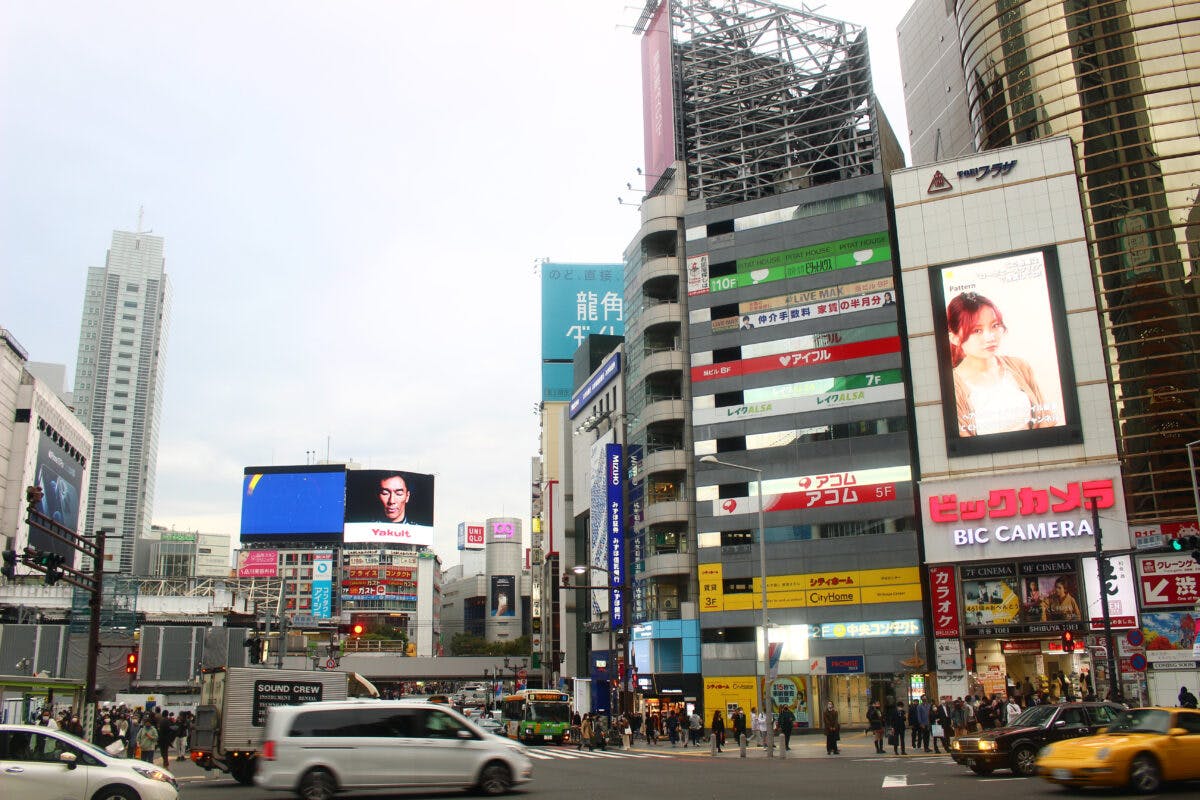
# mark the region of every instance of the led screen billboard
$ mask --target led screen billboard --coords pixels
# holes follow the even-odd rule
[[[542,309],[542,400],[552,402],[570,402],[574,385],[572,360],[575,352],[589,335],[624,335],[623,283],[623,264],[560,264],[547,262],[542,265],[541,299]]]
[[[491,579],[491,592],[490,615],[494,617],[514,617],[516,613],[516,578],[512,575],[493,575]]]
[[[1074,392],[1074,377],[1054,247],[932,268],[930,274],[948,453],[954,456],[1053,446],[1082,441]]]
[[[40,432],[34,484],[43,490],[43,496],[38,508],[40,512],[66,528],[78,532],[82,483],[86,470],[61,444],[57,443],[44,430]],[[53,552],[67,557],[69,565],[74,563],[74,550],[68,545],[31,526],[29,538],[29,545],[41,551]]]
[[[348,543],[377,543],[388,542],[431,546],[433,542],[434,504],[434,477],[430,475],[398,470],[354,470],[346,472],[346,509],[343,540]]]
[[[286,535],[309,537],[315,536],[335,538],[341,534],[345,515],[345,471],[342,465],[320,466],[246,467],[243,481],[241,537],[282,536]]]

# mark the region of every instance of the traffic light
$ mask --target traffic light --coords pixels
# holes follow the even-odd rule
[[[245,640],[244,645],[248,650],[247,659],[250,664],[260,664],[265,662],[266,639],[258,636],[253,636]]]
[[[46,585],[51,586],[55,585],[62,576],[60,569],[65,562],[65,558],[59,554],[51,552],[39,552],[35,559],[35,563],[43,569],[46,574],[44,580]]]
[[[1101,569],[1101,580],[1103,587],[1105,593],[1111,596],[1119,593],[1119,586],[1115,567],[1110,558],[1104,557],[1100,559]]]
[[[138,671],[139,653],[135,647],[127,654],[126,661],[125,671],[127,674],[136,675]]]
[[[1069,653],[1074,652],[1077,645],[1074,632],[1070,631],[1064,631],[1061,635],[1062,652]]]
[[[363,623],[355,623],[351,626],[350,633],[353,638],[358,638],[363,634],[365,629]]]
[[[12,581],[15,577],[15,569],[18,559],[18,554],[13,550],[3,551],[3,565],[0,569],[0,574]]]
[[[1190,552],[1191,557],[1200,564],[1200,536],[1190,535],[1188,536],[1183,536],[1173,539],[1169,544],[1170,549],[1174,552]]]

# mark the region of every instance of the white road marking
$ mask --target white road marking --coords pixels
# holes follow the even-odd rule
[[[889,775],[884,777],[881,788],[887,789],[892,788],[906,788],[932,786],[936,784],[926,783],[912,784],[908,783],[906,774],[902,775]]]

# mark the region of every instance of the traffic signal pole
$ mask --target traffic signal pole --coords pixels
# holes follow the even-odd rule
[[[1103,619],[1108,679],[1110,690],[1115,698],[1120,696],[1120,683],[1116,665],[1108,598],[1107,559],[1103,552],[1102,535],[1100,524],[1098,505],[1094,499],[1090,501],[1092,516],[1094,544],[1098,574],[1098,582]],[[1090,618],[1086,623],[1090,630]]]
[[[60,579],[71,585],[90,593],[89,606],[90,613],[86,675],[85,704],[81,715],[85,740],[92,741],[95,729],[94,725],[96,705],[99,699],[97,683],[98,654],[101,648],[100,635],[104,558],[106,542],[106,528],[99,528],[93,538],[84,537],[41,513],[37,508],[44,495],[43,488],[29,485],[26,489],[27,509],[27,522],[31,530],[36,529],[92,560],[91,574],[57,563],[48,567],[38,563],[37,552],[29,553],[34,548],[27,548],[21,563],[45,574],[49,585]]]

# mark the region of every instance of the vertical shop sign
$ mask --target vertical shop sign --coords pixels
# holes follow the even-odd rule
[[[956,586],[955,568],[951,565],[929,568],[930,594],[932,603],[935,638],[957,638],[960,634],[960,617]]]

